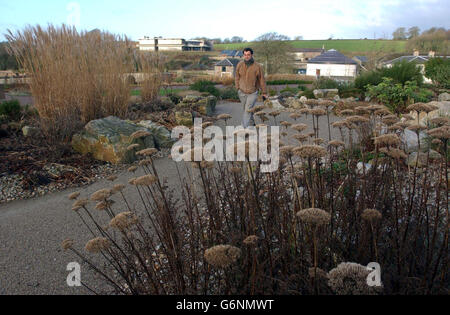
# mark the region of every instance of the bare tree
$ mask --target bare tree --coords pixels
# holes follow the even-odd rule
[[[241,43],[245,40],[241,37],[237,36],[233,36],[231,39],[231,43]]]
[[[406,29],[403,27],[399,27],[394,31],[392,35],[394,40],[405,40],[407,38],[406,33]]]
[[[420,28],[416,26],[412,26],[414,27],[410,27],[408,31],[408,39],[411,39],[419,36],[420,32]]]
[[[289,68],[290,62],[290,58],[288,53],[291,47],[287,42],[289,39],[289,37],[273,32],[271,33],[267,33],[260,36],[255,40],[255,54],[262,59],[265,69],[266,74],[272,74]]]

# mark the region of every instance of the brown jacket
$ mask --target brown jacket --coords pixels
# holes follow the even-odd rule
[[[236,66],[235,83],[236,89],[240,90],[244,93],[249,94],[255,93],[257,90],[261,89],[263,94],[267,94],[267,90],[264,75],[264,71],[261,65],[255,62],[251,65],[247,66],[243,60]]]

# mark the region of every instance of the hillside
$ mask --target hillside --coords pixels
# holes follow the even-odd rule
[[[336,49],[343,53],[362,52],[360,53],[369,52],[376,52],[381,51],[385,53],[400,53],[405,51],[406,41],[380,40],[303,40],[301,41],[290,41],[291,45],[296,48],[321,48],[325,45],[325,49]],[[215,50],[235,49],[242,49],[248,46],[252,46],[253,43],[240,43],[238,44],[216,44],[214,47]]]

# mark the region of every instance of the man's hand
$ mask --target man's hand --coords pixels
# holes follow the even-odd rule
[[[268,99],[269,98],[267,94],[263,94],[262,96],[264,101]]]

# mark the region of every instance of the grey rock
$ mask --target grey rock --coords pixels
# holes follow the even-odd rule
[[[72,143],[74,150],[83,154],[91,153],[95,159],[109,162],[113,164],[130,163],[134,162],[136,158],[134,151],[126,150],[132,144],[139,144],[141,148],[155,148],[155,143],[153,135],[141,138],[132,139],[131,135],[138,131],[147,131],[151,133],[151,131],[143,127],[127,121],[122,120],[113,116],[106,118],[92,121],[87,124],[82,132],[73,136]]]
[[[446,92],[441,94],[438,97],[439,102],[448,101],[450,101],[450,94]]]
[[[142,121],[138,123],[138,125],[146,128],[151,131],[152,134],[154,138],[156,147],[159,148],[168,148],[172,147],[173,143],[175,142],[171,137],[171,132],[165,127],[161,125],[148,120],[146,121]]]
[[[313,93],[316,99],[323,98],[333,99],[334,97],[338,95],[339,92],[338,89],[317,89],[313,91]]]
[[[418,150],[418,140],[416,132],[414,132],[408,129],[404,129],[404,135],[401,136],[401,138],[402,142],[406,144],[407,148],[407,152],[413,152]],[[425,139],[427,136],[424,132],[420,132],[419,135],[421,151],[426,151],[428,148],[427,141],[426,143]]]
[[[35,137],[38,132],[39,134],[39,129],[34,127],[26,126],[22,128],[22,132],[25,137]]]

